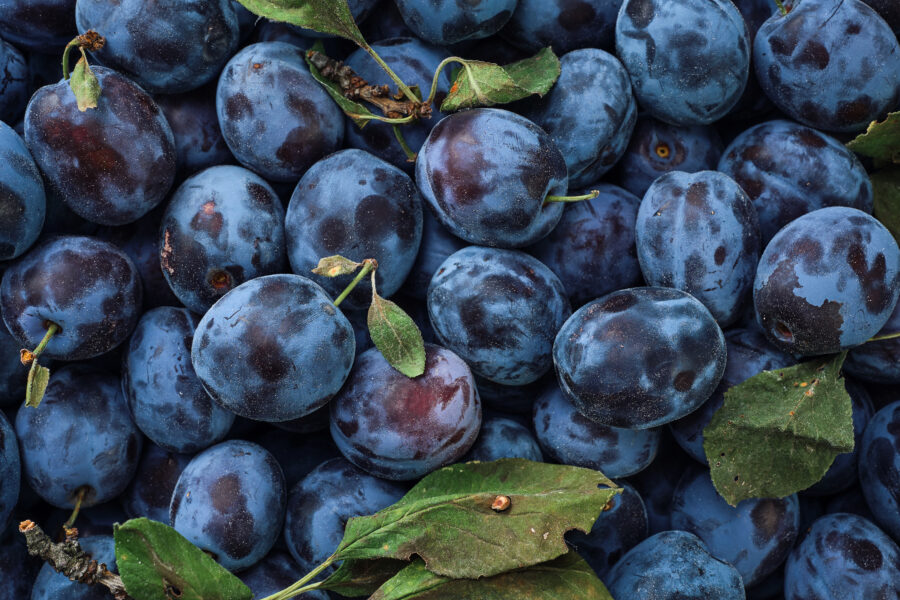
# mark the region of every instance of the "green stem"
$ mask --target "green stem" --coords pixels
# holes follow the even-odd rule
[[[394,125],[393,130],[395,136],[402,149],[406,155],[409,162],[414,163],[417,158],[417,154],[410,148],[405,139],[400,128]]]
[[[890,340],[900,338],[900,332],[896,332],[894,333],[886,334],[873,337],[869,339],[866,343]]]
[[[368,274],[377,268],[377,262],[373,259],[366,259],[363,263],[363,267],[342,293],[335,299],[333,303],[335,306],[339,306],[342,301],[347,297],[361,280]]]
[[[785,8],[782,0],[774,0],[775,3],[782,17],[788,14],[788,12]]]
[[[429,104],[433,101],[437,91],[439,76],[446,65],[452,62],[457,62],[464,65],[463,60],[455,56],[451,56],[443,60],[436,69],[434,74],[430,91],[428,97],[425,101],[425,104]]]
[[[31,364],[34,365],[52,338],[60,329],[58,324],[51,322],[44,336],[36,348],[30,353],[32,361]]]
[[[63,526],[64,530],[72,528],[78,516],[87,492],[88,492],[89,488],[88,486],[80,486],[77,491],[76,499],[74,508],[70,516]]]
[[[593,199],[599,196],[599,190],[594,190],[585,195],[575,196],[558,196],[550,195],[545,198],[544,203],[560,202],[569,203]]]
[[[411,90],[399,77],[381,58],[368,44],[366,44],[361,46],[382,68],[396,84],[398,88],[411,102],[418,103],[421,101],[419,99]]]
[[[73,48],[80,48],[81,44],[81,40],[80,37],[76,37],[66,45],[62,59],[63,79],[67,81],[70,77],[69,64],[69,56]]]
[[[372,114],[373,115],[352,114],[351,117],[356,120],[368,121],[373,120],[395,125],[400,125],[409,123],[413,121],[415,117],[412,115],[400,118],[394,118],[382,117]]]
[[[317,588],[321,583],[305,585],[311,580],[334,563],[335,559],[334,553],[320,565],[292,585],[261,600],[286,600],[300,594]]]

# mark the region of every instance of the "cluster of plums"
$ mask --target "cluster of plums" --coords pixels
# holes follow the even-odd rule
[[[0,600],[83,600],[106,597],[105,590],[75,583],[29,557],[14,524],[27,517],[56,532],[79,500],[84,507],[76,523],[83,548],[114,568],[111,524],[142,516],[169,524],[264,597],[299,579],[334,552],[348,518],[386,508],[427,473],[453,462],[517,457],[599,469],[623,487],[590,531],[566,536],[618,600],[735,599],[839,600],[900,598],[900,338],[866,343],[871,337],[900,332],[900,249],[888,229],[873,217],[873,187],[865,165],[843,144],[900,105],[900,10],[883,0],[753,0],[352,0],[348,4],[374,50],[406,84],[429,90],[436,67],[449,55],[507,64],[551,45],[560,57],[561,75],[550,93],[504,106],[442,114],[438,108],[453,84],[447,70],[437,77],[434,117],[399,129],[418,159],[411,163],[388,123],[353,124],[310,74],[303,56],[315,40],[371,84],[393,83],[370,55],[336,38],[257,18],[233,0],[0,0]],[[843,351],[857,444],[814,487],[782,499],[749,499],[732,508],[717,494],[709,475],[702,434],[728,389],[761,372]],[[412,315],[425,339],[425,374],[408,379],[373,347],[367,331],[368,277],[335,306],[350,277],[327,278],[310,272],[323,256],[377,260],[376,287]],[[92,29],[107,40],[91,57],[102,90],[97,108],[80,111],[57,60],[67,41]],[[55,325],[40,361],[52,371],[41,406],[25,408],[20,348],[35,348]],[[573,205],[559,200],[593,191],[597,197]]]

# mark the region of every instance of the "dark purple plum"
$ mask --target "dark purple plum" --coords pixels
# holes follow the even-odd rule
[[[24,56],[12,45],[0,38],[0,71],[4,74],[0,81],[0,121],[11,123],[16,122],[22,114],[28,99],[28,67]]]
[[[232,153],[244,165],[271,181],[290,182],[297,181],[314,162],[340,148],[344,137],[344,116],[340,109],[309,72],[305,62],[303,50],[282,42],[268,42],[249,45],[235,55],[226,65],[218,81],[216,107],[223,135]]]
[[[267,427],[254,436],[253,441],[268,450],[276,459],[282,467],[284,474],[287,489],[290,489],[320,464],[328,460],[342,456],[339,450],[332,439],[330,433],[326,431],[300,433]],[[329,412],[327,407],[319,410],[324,413],[325,421],[323,429],[328,429]]]
[[[49,323],[56,323],[60,328],[47,345],[43,356],[66,360],[86,359],[98,356],[116,347],[128,337],[137,322],[141,310],[142,292],[138,271],[126,254],[111,244],[90,237],[74,236],[53,237],[33,249],[7,269],[0,284],[0,308],[7,327],[21,345],[34,349],[46,333]]]
[[[4,482],[0,490],[0,540],[2,538],[19,498],[21,475],[21,464],[18,444],[14,429],[3,413],[0,413],[0,481]]]
[[[485,38],[498,32],[511,17],[518,0],[468,0],[461,2],[454,0],[431,0],[427,3],[419,0],[396,0],[399,11],[407,26],[419,37],[428,42],[439,45],[449,45],[464,41]]]
[[[383,0],[361,26],[365,39],[371,42],[379,42],[386,39],[402,37],[413,37],[413,32],[406,26],[394,0]]]
[[[453,114],[435,125],[421,149],[416,165],[416,180],[424,198],[440,222],[453,234],[474,244],[504,247],[520,247],[530,245],[545,237],[559,221],[563,210],[561,203],[544,203],[548,195],[565,195],[567,188],[567,170],[565,159],[551,137],[534,123],[514,113],[499,109],[474,109]]]
[[[402,289],[405,294],[417,300],[426,300],[428,287],[433,276],[443,262],[453,253],[469,245],[450,233],[434,216],[430,210],[423,210],[423,217],[422,240],[414,263],[403,285]]]
[[[427,343],[425,373],[417,378],[408,378],[392,368],[377,349],[373,348],[359,356],[347,382],[331,404],[331,433],[338,447],[348,460],[372,475],[393,480],[412,480],[460,459],[475,442],[482,420],[482,413],[471,370],[454,352]]]
[[[612,51],[615,44],[615,25],[622,0],[519,0],[511,19],[501,31],[501,37],[530,52],[535,52],[550,45],[558,55],[582,48],[597,48]]]
[[[895,385],[900,384],[900,337],[887,340],[867,343],[854,349],[850,352],[844,365],[846,372],[857,378],[866,382],[870,382]],[[900,301],[891,316],[876,336],[884,336],[900,332]]]
[[[578,412],[572,403],[557,386],[552,386],[545,391],[534,405],[533,422],[538,440],[545,454],[555,462],[599,470],[612,479],[631,476],[645,469],[655,459],[660,441],[660,429],[633,430],[607,426],[594,422]]]
[[[25,140],[50,189],[61,198],[71,210],[88,221],[106,225],[121,225],[135,221],[158,205],[168,192],[175,177],[176,155],[172,131],[161,110],[147,93],[124,76],[104,67],[92,67],[102,89],[97,108],[80,111],[68,82],[64,81],[41,88],[31,98],[25,116]]]
[[[637,214],[635,234],[637,253],[644,278],[648,285],[675,288],[687,292],[703,303],[722,328],[732,324],[742,316],[742,308],[752,286],[760,251],[759,227],[755,206],[735,181],[726,175],[713,171],[702,171],[692,174],[674,171],[657,178],[645,194]]]
[[[240,416],[265,421],[287,421],[307,415],[326,404],[340,389],[353,366],[355,342],[353,328],[322,288],[309,279],[295,275],[271,275],[248,281],[225,295],[204,316],[197,327],[192,344],[192,364],[203,385],[217,403]]]
[[[76,0],[0,0],[0,34],[4,39],[28,50],[49,53],[61,53],[65,45],[77,35],[75,20],[75,10]]]
[[[896,540],[900,538],[900,400],[881,408],[869,421],[862,438],[859,451],[859,480],[868,505],[875,518],[875,522]]]
[[[758,321],[770,342],[783,351],[803,355],[818,355],[834,353],[860,345],[877,333],[890,318],[900,295],[900,249],[888,230],[870,215],[852,208],[828,207],[806,214],[793,221],[776,234],[763,253],[757,271],[753,294]]]
[[[827,131],[850,132],[863,130],[874,120],[882,118],[900,103],[900,45],[887,23],[870,7],[860,0],[794,0],[786,3],[789,9],[785,15],[777,11],[759,28],[753,44],[753,60],[757,78],[764,92],[777,107],[792,118],[811,127]]]
[[[475,381],[479,396],[485,408],[489,408],[496,411],[525,416],[530,421],[533,410],[533,404],[554,377],[549,373],[532,383],[524,385],[508,385],[500,384],[484,378],[476,374]]]
[[[693,411],[709,398],[723,375],[726,361],[724,336],[709,311],[697,300],[685,292],[669,288],[644,287],[618,291],[585,305],[571,316],[559,331],[553,349],[553,358],[561,388],[572,401],[579,412],[600,424],[637,429],[651,428],[679,419]]]
[[[191,542],[208,553],[224,567],[232,571],[244,570],[261,560],[273,546],[281,530],[286,504],[286,493],[283,472],[274,457],[259,445],[240,440],[230,440],[208,448],[193,458],[180,474],[172,497],[169,514],[171,525]]]
[[[672,529],[671,519],[672,501],[674,490],[685,470],[693,463],[674,440],[668,430],[664,428],[661,432],[661,437],[657,456],[648,467],[628,480],[642,496],[647,513],[649,533],[651,535]]]
[[[47,205],[41,174],[23,140],[11,127],[0,121],[0,262],[13,259],[23,254],[38,238],[44,224]]]
[[[44,564],[41,568],[36,579],[30,596],[31,600],[108,600],[110,593],[103,585],[90,585],[71,580],[61,573],[57,572],[50,564]],[[112,535],[86,535],[78,539],[79,545],[98,562],[105,564],[110,571],[117,573],[116,564],[115,543]]]
[[[298,183],[286,212],[285,225],[288,255],[292,269],[296,273],[310,277],[335,298],[348,284],[349,278],[331,278],[311,274],[321,258],[338,254],[358,262],[371,258],[377,259],[376,284],[380,296],[389,297],[399,289],[415,261],[422,237],[422,201],[414,182],[407,174],[383,160],[362,150],[348,149],[333,154],[313,165]],[[368,278],[359,284],[345,300],[344,307],[357,310],[367,308],[371,302],[371,285]]]
[[[234,414],[216,404],[204,389],[191,364],[191,345],[200,317],[182,308],[160,307],[144,313],[130,340],[123,359],[122,384],[129,409],[136,424],[147,437],[166,450],[182,453],[195,453],[223,439],[232,426]]]
[[[717,170],[733,178],[749,196],[757,209],[763,245],[767,243],[784,225],[811,211],[830,206],[848,206],[871,214],[873,205],[873,189],[868,176],[859,160],[836,139],[803,125],[783,120],[775,120],[759,124],[746,130],[731,142],[719,161]]]
[[[498,417],[485,417],[475,443],[461,462],[472,461],[490,462],[504,458],[522,458],[538,462],[543,462],[543,458],[539,444],[534,435],[528,428],[517,422],[506,418]]]
[[[241,284],[257,277],[284,272],[286,264],[286,245],[284,227],[284,209],[276,193],[264,179],[243,167],[223,165],[209,168],[187,179],[174,193],[163,216],[159,236],[159,256],[164,276],[175,295],[190,310],[202,314],[224,295]]]
[[[452,254],[435,273],[428,290],[428,308],[431,322],[441,343],[464,359],[475,373],[497,383],[509,385],[523,385],[536,381],[552,368],[551,351],[554,337],[571,311],[562,283],[550,270],[536,259],[520,251],[472,246]]]
[[[181,473],[192,459],[193,455],[170,452],[152,443],[147,443],[132,482],[119,498],[129,519],[144,517],[167,524],[169,523],[169,511],[172,495]]]
[[[399,501],[405,493],[405,487],[396,483],[377,478],[361,470],[343,458],[334,458],[319,465],[290,490],[284,526],[285,541],[292,556],[299,566],[299,573],[306,573],[323,563],[337,548],[343,537],[346,523],[350,518],[372,514]]]
[[[713,127],[701,125],[689,126],[674,126],[643,114],[638,120],[625,152],[616,167],[619,185],[641,198],[657,178],[671,171],[680,171],[690,173],[707,170],[715,170],[724,148],[721,138]]]
[[[134,474],[141,454],[142,436],[130,417],[119,378],[75,363],[58,370],[51,375],[44,398],[39,407],[21,407],[16,418],[16,431],[21,443],[21,455],[25,477],[30,487],[48,503],[59,508],[71,508],[80,487],[87,486],[83,506],[90,506],[114,499],[126,488]]]

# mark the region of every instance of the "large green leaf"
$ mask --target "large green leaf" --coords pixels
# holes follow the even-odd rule
[[[846,353],[837,356],[814,360],[788,368],[763,372],[726,391],[724,405],[717,411],[704,431],[704,449],[710,465],[713,483],[724,499],[733,506],[744,499],[762,497],[781,498],[810,487],[823,477],[838,454],[852,452],[854,445],[851,399],[846,391],[840,372]]]
[[[874,215],[892,234],[900,244],[900,167],[877,172],[871,176],[874,195]]]
[[[560,75],[560,62],[550,48],[545,48],[533,57],[502,67],[493,63],[455,58],[453,60],[461,65],[450,91],[441,105],[440,110],[447,112],[466,108],[485,107],[513,102],[535,94],[542,95],[551,89]]]
[[[884,165],[892,163],[900,163],[900,111],[888,115],[884,121],[871,123],[865,133],[861,134],[847,144],[848,148],[858,154],[874,159],[877,165]]]
[[[576,552],[572,551],[552,561],[482,579],[451,579],[434,574],[427,569],[423,561],[417,559],[382,586],[371,596],[369,600],[445,600],[450,599],[509,600],[614,600],[590,566]]]
[[[375,592],[379,587],[407,566],[407,562],[394,559],[352,560],[344,560],[339,568],[333,573],[320,585],[320,589],[327,589],[347,597],[368,596]]]
[[[601,472],[571,466],[537,463],[522,459],[505,459],[488,463],[465,463],[443,468],[425,477],[399,502],[371,516],[350,519],[335,559],[368,559],[385,557],[407,560],[417,553],[433,573],[454,578],[475,578],[489,576],[551,560],[566,553],[565,532],[572,529],[588,532],[606,504],[619,491]],[[499,513],[491,508],[497,496],[510,498],[510,506]]]
[[[426,357],[423,337],[414,320],[395,303],[379,296],[375,290],[373,280],[373,298],[367,316],[367,323],[372,341],[391,366],[408,377],[416,377],[423,374],[425,369]]]
[[[114,533],[117,568],[129,595],[136,600],[250,600],[254,595],[240,580],[169,526],[144,518],[138,518],[114,527]]]
[[[315,31],[339,36],[354,42],[361,46],[365,46],[366,42],[355,22],[346,0],[237,0],[252,13],[272,20],[284,22]]]

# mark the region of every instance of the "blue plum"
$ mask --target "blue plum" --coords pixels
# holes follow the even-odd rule
[[[509,385],[524,385],[535,381],[550,370],[552,364],[551,351],[554,337],[570,313],[570,306],[562,284],[552,271],[534,258],[520,251],[471,246],[454,253],[443,263],[434,276],[428,289],[428,310],[432,324],[441,343],[467,361],[475,373],[497,383]]]
[[[900,448],[900,400],[881,408],[869,421],[862,438],[859,451],[859,478],[863,493],[877,523],[896,540],[900,539]]]
[[[453,114],[439,122],[432,130],[420,151],[416,165],[416,180],[421,193],[440,222],[453,234],[474,244],[505,247],[519,247],[531,245],[547,235],[559,221],[564,207],[559,203],[544,203],[548,195],[565,195],[567,188],[567,169],[564,157],[549,135],[532,122],[514,113],[499,109],[474,109]]]
[[[26,481],[35,492],[51,505],[61,508],[72,507],[79,488],[87,485],[84,506],[90,506],[114,499],[127,487],[136,470],[141,452],[142,436],[130,417],[118,377],[76,363],[58,370],[51,375],[43,401],[38,408],[22,407],[17,414],[15,428],[21,444],[21,457]]]
[[[152,443],[146,443],[133,480],[120,497],[121,502],[126,514],[130,518],[144,517],[167,524],[169,523],[169,510],[173,493],[179,477],[194,455],[170,452]]]
[[[870,123],[896,108],[900,99],[900,45],[887,23],[871,8],[860,0],[796,0],[787,3],[790,9],[785,15],[777,11],[759,28],[753,44],[753,60],[757,78],[764,92],[777,107],[792,118],[811,127],[827,131],[848,132],[864,130]]]
[[[427,343],[425,373],[417,378],[408,378],[392,368],[377,349],[373,348],[360,355],[346,384],[331,404],[331,433],[339,449],[350,462],[375,476],[393,480],[412,480],[460,459],[475,442],[482,420],[482,412],[471,371],[462,359],[449,350]]]
[[[240,30],[237,15],[231,0],[156,0],[149,4],[141,0],[120,0],[112,4],[104,0],[79,0],[76,4],[76,22],[80,34],[93,29],[105,37],[107,43],[95,54],[104,64],[128,76],[148,91],[155,93],[182,93],[198,87],[214,79],[238,46]]]
[[[173,133],[161,110],[147,93],[126,77],[108,68],[95,66],[93,70],[102,89],[97,108],[81,112],[77,106],[75,96],[68,82],[62,81],[39,89],[31,98],[25,114],[25,140],[51,191],[62,199],[70,210],[88,221],[106,225],[121,225],[135,221],[158,205],[168,192],[175,177],[176,157]]]
[[[692,462],[688,456],[674,440],[666,427],[661,432],[659,447],[656,458],[642,471],[628,480],[642,496],[647,513],[649,535],[673,529],[671,522],[672,499],[674,491],[682,475]]]
[[[428,42],[439,45],[449,45],[464,41],[485,38],[498,32],[509,20],[515,10],[518,0],[468,0],[464,3],[453,0],[432,0],[425,2],[418,0],[396,0],[397,7],[407,26],[419,37]]]
[[[810,598],[858,598],[887,599],[900,595],[900,550],[896,543],[869,521],[859,516],[845,513],[825,515],[814,522],[809,533],[791,554],[786,563],[784,594],[785,600],[804,600]]]
[[[867,343],[850,351],[844,366],[845,371],[855,377],[864,381],[887,384],[900,384],[900,339],[895,338],[887,340]],[[888,335],[900,332],[900,303],[899,301],[891,316],[876,336]]]
[[[594,422],[578,412],[573,404],[557,386],[551,386],[539,398],[534,406],[534,427],[541,446],[547,456],[560,463],[599,470],[612,479],[634,475],[644,469],[655,459],[660,441],[660,429],[633,430],[607,426]]]
[[[644,503],[639,493],[629,483],[623,483],[621,493],[612,497],[598,517],[589,533],[574,531],[566,534],[566,542],[572,547],[586,560],[601,579],[605,578],[609,571],[624,554],[648,537],[648,519]]]
[[[19,535],[9,536],[4,542],[2,533],[0,536],[0,580],[3,584],[0,588],[0,600],[30,600],[33,584],[42,564],[38,558],[29,555],[23,536]]]
[[[7,269],[0,284],[0,307],[6,325],[19,343],[30,348],[36,347],[46,333],[49,323],[56,323],[60,328],[47,345],[43,356],[66,360],[86,359],[98,356],[116,347],[127,338],[136,324],[141,311],[142,293],[138,271],[126,254],[111,244],[87,236],[60,236],[52,238],[33,249]]]
[[[4,39],[28,50],[47,53],[62,52],[64,46],[77,35],[75,20],[75,10],[76,0],[0,0],[0,34]]]
[[[108,600],[110,593],[103,585],[90,585],[70,580],[64,575],[58,572],[49,564],[44,564],[37,576],[30,596],[31,600]],[[109,570],[116,574],[115,545],[114,538],[110,535],[81,536],[78,540],[80,546],[98,562],[106,565]]]
[[[313,165],[298,183],[287,209],[285,225],[289,258],[293,272],[309,276],[333,296],[340,294],[348,282],[348,278],[332,278],[310,274],[321,258],[337,254],[359,262],[369,258],[377,259],[376,284],[379,294],[387,298],[399,289],[415,261],[422,237],[422,201],[414,182],[407,174],[383,160],[362,150],[348,149],[333,154]],[[367,308],[371,301],[371,284],[366,281],[360,283],[347,298],[343,306],[350,309]]]
[[[742,316],[742,307],[752,287],[760,250],[760,237],[756,210],[749,198],[732,178],[714,171],[701,171],[693,174],[675,171],[662,176],[653,183],[644,196],[637,215],[635,233],[637,253],[643,275],[648,285],[675,288],[687,292],[703,303],[722,327],[732,324]]]
[[[319,465],[290,490],[284,526],[285,542],[301,573],[309,572],[327,559],[336,549],[343,537],[345,525],[350,518],[372,514],[400,500],[407,490],[401,485],[374,477],[361,470],[343,458],[334,458]]]
[[[836,139],[803,125],[784,120],[773,120],[756,125],[738,135],[725,150],[718,164],[718,170],[733,178],[749,196],[757,210],[763,244],[767,243],[780,229],[791,221],[811,211],[830,206],[849,206],[871,214],[873,206],[873,190],[868,175],[859,160]]]
[[[1,540],[8,524],[11,514],[19,499],[21,472],[21,465],[18,445],[16,436],[12,426],[4,415],[0,412],[0,481],[2,485],[0,489],[0,538]]]
[[[733,508],[719,495],[712,482],[708,470],[695,465],[685,473],[673,495],[672,518],[673,528],[697,535],[705,544],[713,556],[734,566],[739,572],[746,587],[754,586],[777,569],[788,556],[799,533],[800,509],[796,495],[778,499],[746,499]]]
[[[900,249],[888,230],[870,215],[853,208],[830,207],[817,210],[797,218],[776,234],[763,252],[757,271],[753,294],[757,318],[770,342],[783,351],[803,355],[830,354],[862,344],[877,333],[890,318],[900,295]]]
[[[313,163],[341,147],[345,125],[343,113],[307,70],[303,50],[283,42],[266,42],[247,46],[231,58],[223,70],[217,86],[216,108],[223,135],[228,146],[239,162],[271,181],[290,182],[297,181]]]
[[[209,168],[187,179],[174,193],[163,216],[159,236],[159,256],[163,273],[173,292],[186,307],[202,315],[214,302],[239,285],[254,278],[282,272],[286,263],[285,256],[284,209],[276,193],[266,181],[254,173],[241,167],[224,165]]]
[[[208,392],[217,403],[240,416],[265,421],[286,421],[307,415],[326,404],[342,386],[353,364],[355,343],[353,328],[341,312],[337,310],[323,289],[309,279],[295,275],[270,275],[248,281],[222,297],[203,317],[197,327],[191,349],[194,370]]]
[[[598,48],[611,51],[614,47],[615,23],[623,0],[520,0],[510,20],[502,30],[501,35],[515,45],[531,52],[536,52],[544,47],[551,46],[556,53],[561,54],[582,48]]]
[[[714,128],[702,125],[688,126],[674,126],[643,114],[638,120],[625,152],[617,165],[618,182],[622,187],[641,198],[657,178],[671,171],[680,171],[690,173],[707,170],[715,170],[724,148],[721,138]]]
[[[403,37],[383,40],[371,46],[384,62],[409,86],[416,85],[427,93],[431,86],[434,73],[443,59],[450,55],[447,51],[424,43],[415,38]],[[412,174],[416,166],[409,159],[397,141],[391,125],[371,120],[363,130],[348,121],[346,128],[346,142],[348,146],[365,150]],[[447,69],[438,78],[432,118],[402,128],[403,136],[412,152],[418,152],[435,123],[446,116],[437,109],[446,96],[451,85]],[[344,62],[360,77],[372,85],[393,85],[393,81],[366,51],[358,49]]]
[[[700,539],[694,535],[683,531],[665,531],[647,538],[624,555],[611,569],[604,581],[612,596],[623,599],[662,600],[744,600],[745,593],[740,574],[733,566],[714,557]]]
[[[539,444],[532,432],[526,427],[515,421],[500,417],[485,417],[477,438],[469,452],[462,461],[477,461],[488,462],[505,458],[522,458],[538,462],[543,462],[543,458]]]
[[[551,91],[541,99],[534,100],[525,114],[548,133],[565,158],[571,187],[583,187],[593,183],[607,173],[625,152],[637,118],[637,105],[632,94],[632,88],[628,73],[616,57],[602,50],[587,48],[570,52],[560,58],[561,74]]]
[[[191,542],[210,554],[224,567],[232,571],[239,571],[248,568],[263,558],[273,546],[280,532],[286,508],[286,493],[283,472],[274,457],[259,445],[240,440],[230,440],[208,448],[194,457],[181,473],[172,496],[169,515],[171,525]]]
[[[9,407],[18,406],[24,397],[26,379],[24,370],[19,361],[19,353],[21,345],[9,332],[4,323],[0,319],[0,407]]]
[[[733,329],[725,333],[726,354],[727,358],[725,370],[722,379],[710,398],[697,410],[676,421],[670,423],[669,427],[676,441],[692,458],[707,465],[706,457],[703,445],[704,440],[703,431],[724,402],[724,394],[728,389],[741,383],[765,370],[772,370],[789,367],[796,363],[793,357],[772,347],[761,331],[754,329]]]
[[[388,39],[402,37],[411,37],[415,34],[408,28],[394,1],[390,0],[383,0],[361,26],[362,33],[367,41],[376,43]]]
[[[572,401],[579,412],[598,423],[624,428],[643,429],[654,427],[676,420],[692,412],[710,397],[724,372],[726,359],[724,336],[709,311],[697,300],[685,292],[669,288],[646,287],[617,291],[587,304],[573,314],[558,332],[553,349],[553,358],[561,388]]]
[[[46,200],[43,183],[40,172],[24,142],[14,130],[0,120],[0,261],[10,260],[23,254],[37,239],[43,227],[46,211]]]
[[[684,0],[680,2],[669,2],[665,0],[626,0],[621,6],[616,25],[616,50],[630,76],[638,102],[655,118],[676,125],[701,125],[711,123],[726,115],[740,99],[748,80],[751,50],[749,34],[740,11],[728,0]]]
[[[4,75],[0,82],[0,120],[11,124],[19,119],[28,100],[28,68],[24,56],[13,46],[0,38],[0,70]]]
[[[467,243],[453,235],[436,219],[430,210],[423,210],[422,240],[414,263],[403,285],[403,292],[414,299],[419,300],[426,300],[428,287],[433,276],[440,266],[449,256],[468,245]]]
[[[123,358],[122,375],[123,390],[134,421],[144,434],[156,444],[171,452],[194,453],[223,439],[232,426],[234,414],[216,404],[205,391],[191,364],[191,345],[200,317],[185,309],[169,307],[160,307],[144,313],[135,329]]]

